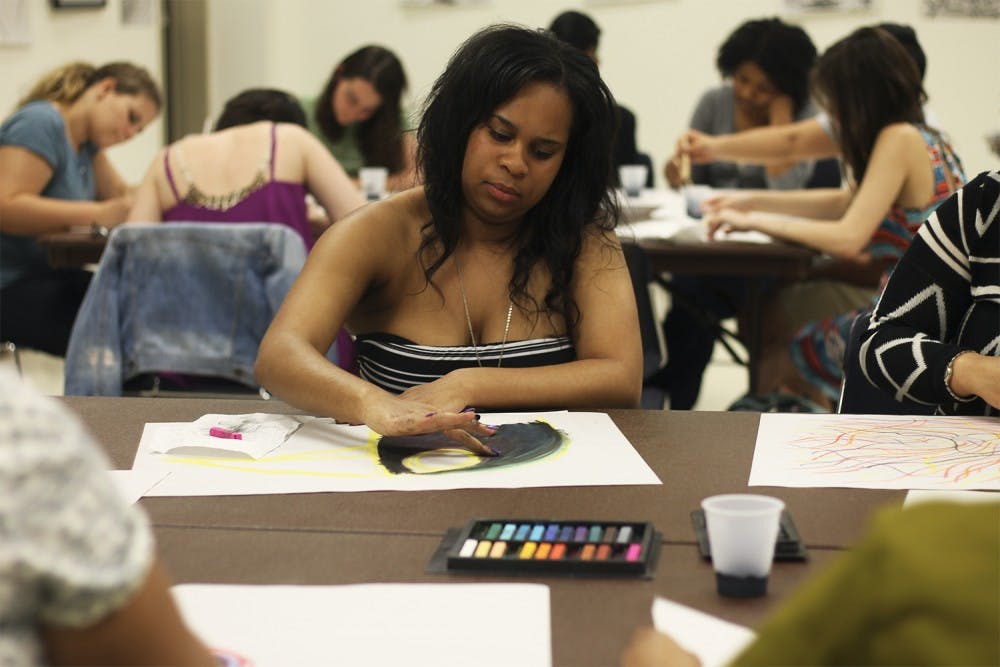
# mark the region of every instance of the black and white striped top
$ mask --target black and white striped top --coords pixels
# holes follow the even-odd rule
[[[431,382],[454,370],[479,366],[474,346],[436,346],[420,345],[396,335],[380,333],[358,335],[354,343],[359,373],[362,378],[392,393],[400,393],[411,387]],[[575,350],[569,337],[554,337],[478,345],[478,357],[484,367],[496,367],[502,355],[502,368],[526,368],[564,363],[576,360]]]
[[[940,414],[996,415],[1000,412],[980,398],[957,402],[950,394],[944,380],[948,363],[961,351],[968,350],[989,356],[1000,356],[1000,170],[981,174],[941,205],[924,224],[896,267],[872,315],[869,330],[860,348],[862,370],[872,383],[900,398],[936,406]]]

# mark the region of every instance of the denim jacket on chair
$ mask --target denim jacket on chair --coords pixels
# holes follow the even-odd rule
[[[253,366],[261,339],[305,261],[306,251],[300,237],[288,226],[260,223],[235,224],[215,223],[157,224],[137,223],[114,229],[73,327],[65,364],[65,394],[121,396],[124,381],[142,373],[163,372],[221,377],[255,387]]]

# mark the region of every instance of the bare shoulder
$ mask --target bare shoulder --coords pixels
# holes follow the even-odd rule
[[[583,269],[592,271],[624,268],[625,266],[621,243],[614,230],[605,229],[596,225],[592,225],[583,230],[580,256],[577,264]]]
[[[918,146],[922,147],[924,143],[923,137],[917,127],[909,123],[901,122],[888,125],[881,130],[876,140],[876,149],[880,146],[897,147],[904,148],[914,146]]]

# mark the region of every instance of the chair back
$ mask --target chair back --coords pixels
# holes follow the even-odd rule
[[[663,365],[665,356],[664,352],[665,346],[661,339],[661,329],[657,323],[653,308],[649,290],[650,284],[654,279],[647,255],[639,246],[632,243],[623,243],[622,247],[632,282],[637,305],[643,354],[643,379],[644,383],[641,407],[645,409],[662,409],[665,396],[665,392],[658,387],[647,385],[645,381],[654,375]]]
[[[125,380],[147,373],[168,373],[226,379],[256,390],[253,369],[260,341],[304,263],[307,253],[300,237],[288,226],[264,223],[229,224],[218,223],[150,224],[126,224],[114,230],[74,325],[66,355],[66,395],[121,395]]]
[[[850,329],[850,334],[846,342],[844,360],[844,376],[838,410],[840,414],[930,415],[934,413],[934,407],[910,401],[898,400],[890,393],[871,384],[865,376],[860,363],[860,345],[869,325],[871,310],[866,310],[855,317]]]

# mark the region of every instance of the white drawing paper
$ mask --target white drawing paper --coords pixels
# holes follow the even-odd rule
[[[365,426],[338,425],[329,419],[298,418],[305,423],[274,451],[257,460],[220,451],[215,455],[185,456],[157,453],[163,446],[164,433],[177,433],[178,423],[146,423],[133,468],[171,471],[171,475],[149,493],[158,496],[277,494],[313,492],[389,490],[432,490],[466,488],[508,488],[566,486],[660,484],[659,479],[605,413],[551,412],[547,413],[497,413],[481,415],[483,422],[495,425],[525,423],[541,419],[565,435],[558,449],[540,459],[514,465],[478,468],[483,459],[464,450],[449,449],[418,453],[408,459],[409,469],[406,473],[390,472],[379,458],[378,436]]]
[[[478,665],[547,667],[551,664],[550,609],[548,586],[533,584],[370,584],[339,586],[252,586],[199,584],[174,586],[173,591],[186,621],[210,648],[222,657],[219,664],[249,664],[255,667],[286,667],[290,665],[399,665],[440,667]]]
[[[865,415],[763,414],[760,421],[749,486],[878,488],[883,489],[1000,490],[1000,419],[988,417]]]
[[[652,604],[652,615],[654,627],[659,631],[669,635],[684,649],[698,657],[702,667],[721,667],[728,664],[748,645],[755,639],[755,633],[749,629],[658,596]]]

